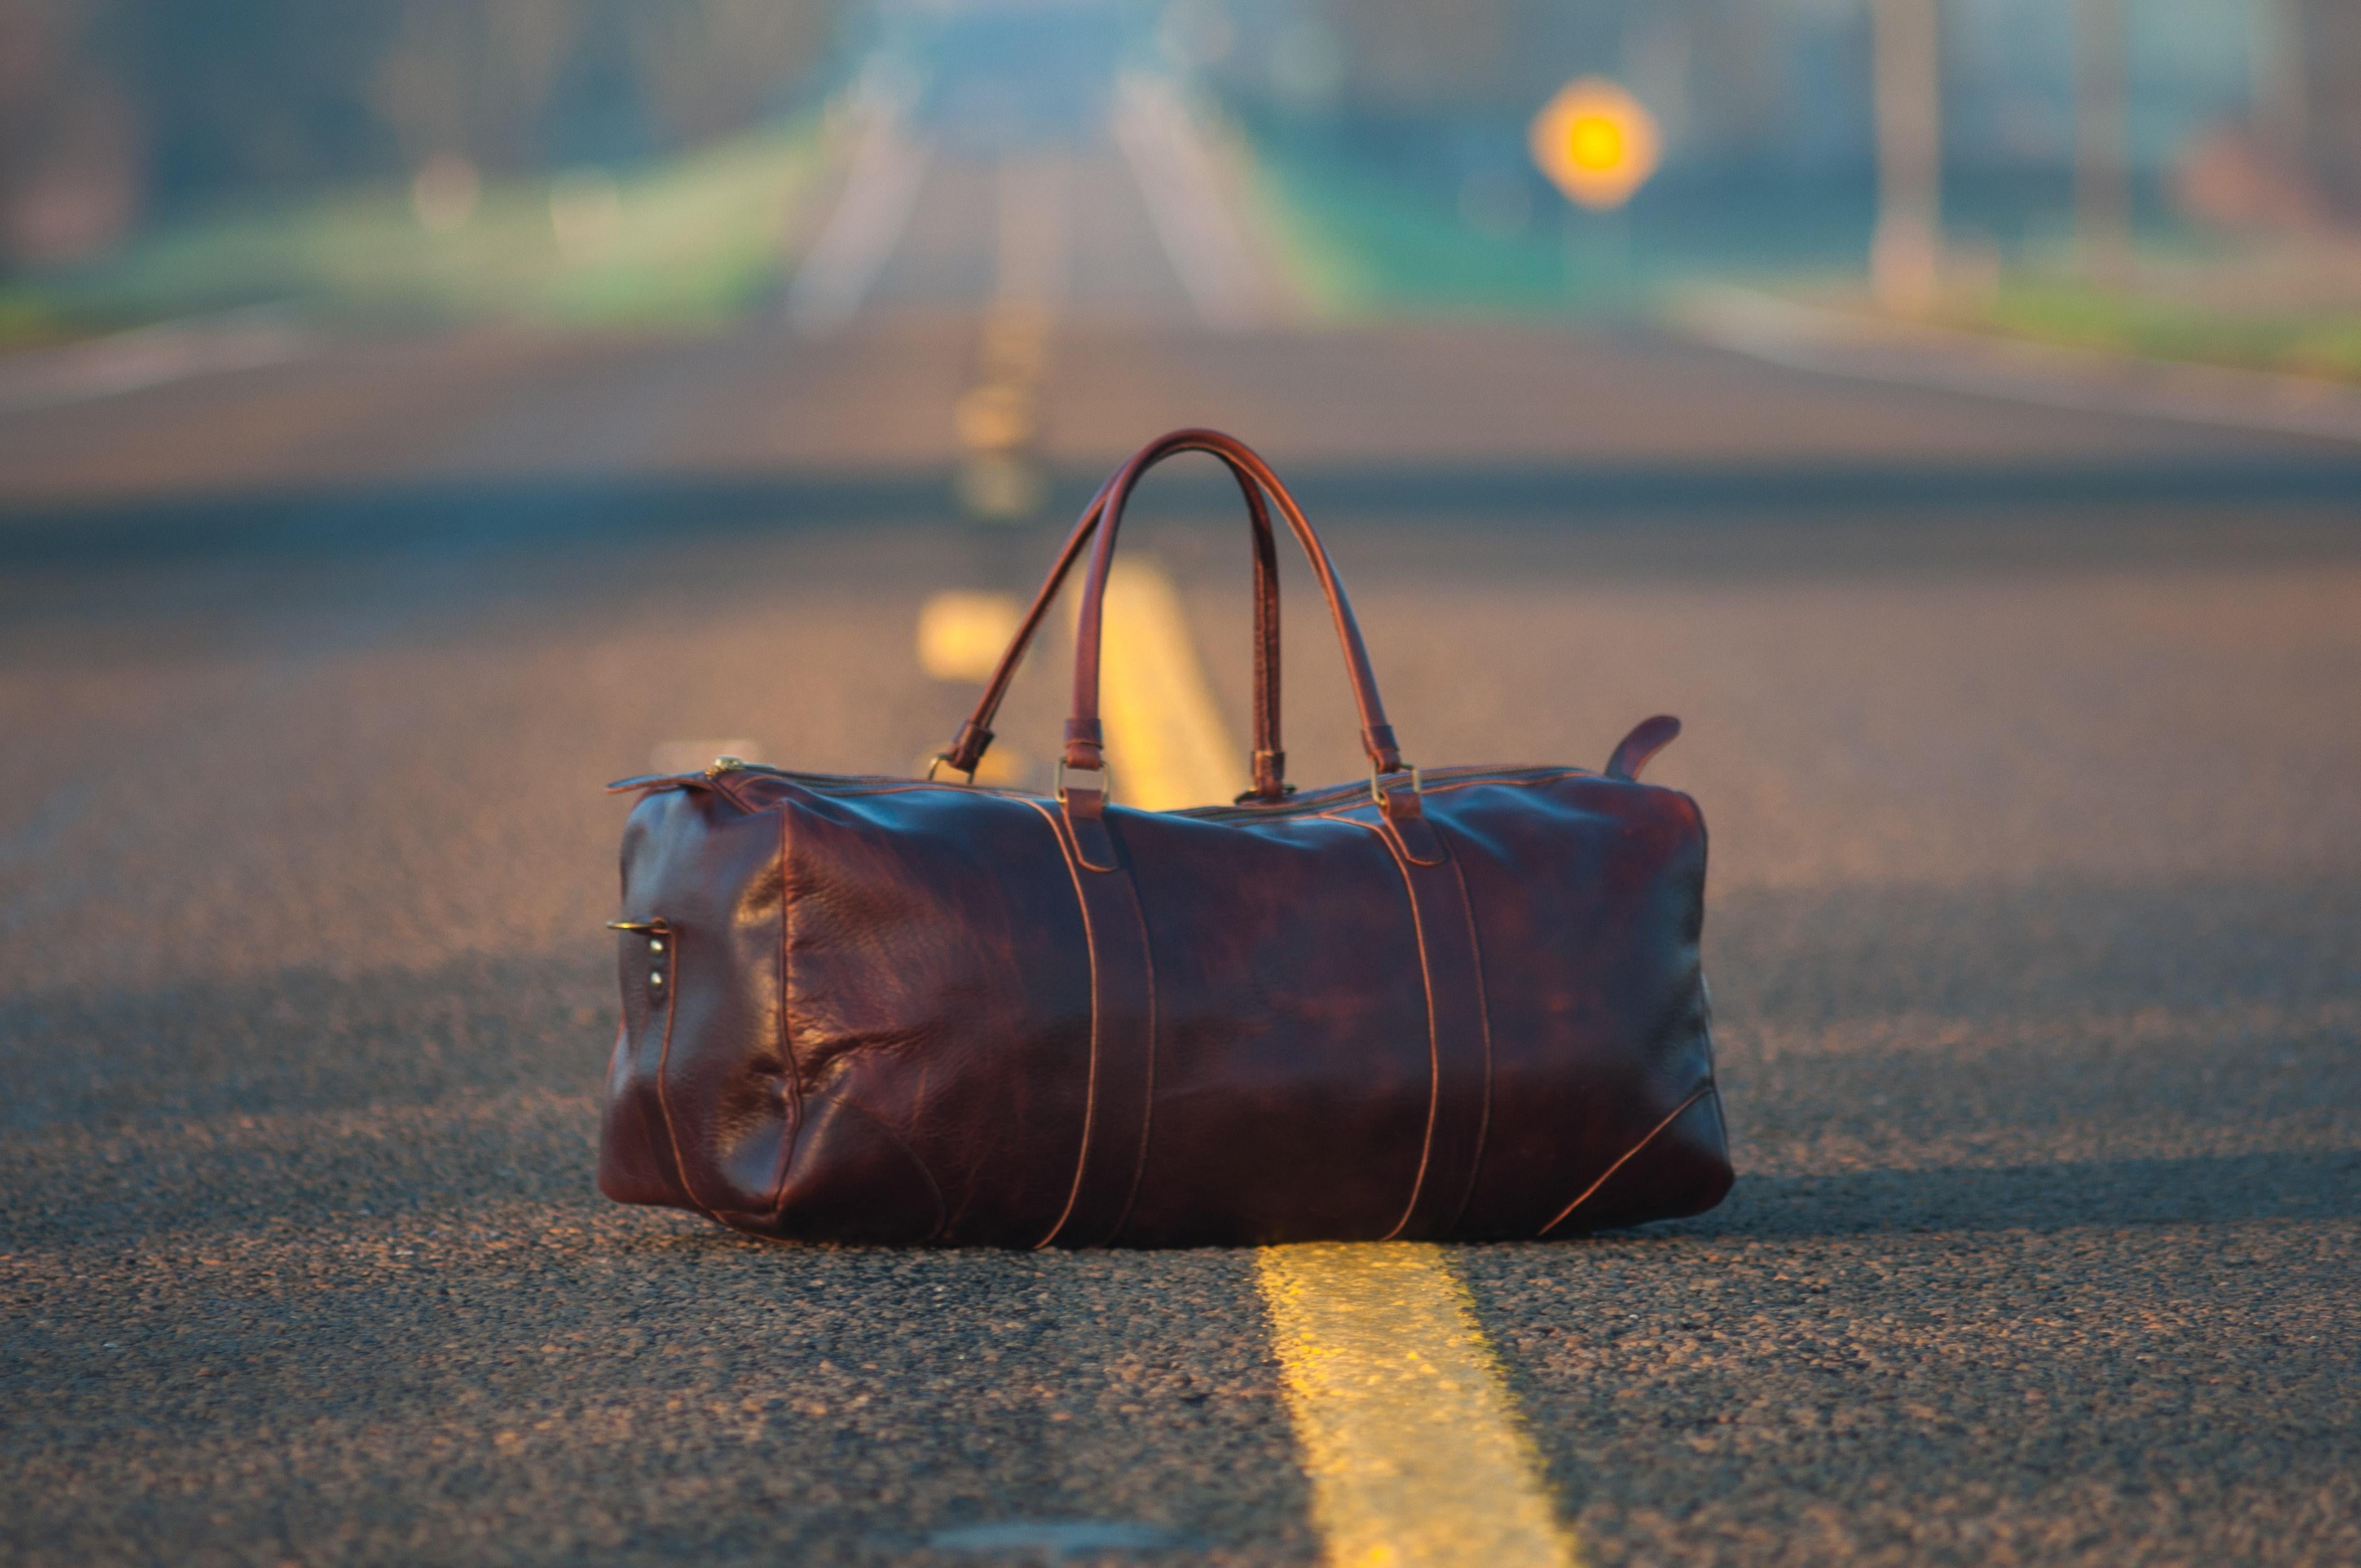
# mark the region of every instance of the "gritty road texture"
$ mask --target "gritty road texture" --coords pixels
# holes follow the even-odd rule
[[[1297,1564],[1318,1554],[1248,1255],[901,1253],[759,1245],[594,1193],[596,1096],[614,1016],[608,919],[620,810],[597,790],[665,743],[746,736],[795,767],[901,771],[949,738],[969,694],[919,672],[911,627],[933,590],[1029,586],[1056,527],[962,524],[949,503],[950,407],[972,354],[972,318],[906,313],[836,341],[450,339],[338,346],[311,360],[0,420],[0,1053],[1,1555],[17,1563],[966,1562],[1026,1557]],[[1065,491],[1168,424],[1231,426],[1296,474],[1356,594],[1398,728],[1421,762],[1600,761],[1628,724],[1661,709],[1690,727],[1654,773],[1697,795],[1716,832],[1708,949],[1741,1185],[1715,1214],[1620,1235],[1458,1255],[1564,1511],[1593,1563],[2329,1563],[2361,1560],[2361,1375],[2350,1305],[2361,1283],[2361,452],[1816,378],[1637,336],[1410,329],[1238,340],[1079,323],[1055,339],[1045,431]],[[1150,497],[1134,541],[1173,570],[1235,729],[1246,684],[1243,532],[1203,473]],[[1287,717],[1297,779],[1353,776],[1349,721],[1316,607],[1292,595]],[[1057,720],[1058,647],[1031,668],[1002,730],[1040,769]]]

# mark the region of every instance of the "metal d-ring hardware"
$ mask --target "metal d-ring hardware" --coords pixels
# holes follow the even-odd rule
[[[1386,805],[1387,793],[1382,786],[1383,773],[1373,761],[1370,784],[1373,801],[1381,808]],[[1417,764],[1407,764],[1403,767],[1390,771],[1396,773],[1407,771],[1411,776],[1411,790],[1413,795],[1422,795],[1422,775]]]
[[[664,919],[659,917],[649,921],[615,920],[606,923],[609,929],[648,936],[647,947],[654,964],[662,965],[669,949],[666,938],[673,935],[673,929]],[[648,980],[651,992],[664,986],[666,977],[662,967],[651,968]]]
[[[1069,770],[1061,756],[1056,763],[1053,775],[1053,796],[1061,803],[1065,800],[1067,793],[1066,776]],[[1098,772],[1102,781],[1099,789],[1103,803],[1112,802],[1112,769],[1104,763],[1096,770],[1079,769],[1071,770],[1077,773]]]
[[[660,917],[650,921],[611,921],[607,923],[609,929],[646,936],[649,953],[655,961],[661,962],[669,949],[668,938],[673,935],[673,928]],[[651,971],[651,984],[659,986],[664,983],[663,972],[659,970]]]
[[[938,770],[952,762],[949,752],[936,754],[929,760],[925,775],[926,781],[932,782],[936,780]],[[966,783],[971,785],[974,784],[976,777],[976,768],[955,769],[966,774]]]

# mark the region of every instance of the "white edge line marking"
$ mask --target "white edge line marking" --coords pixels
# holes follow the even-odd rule
[[[266,309],[167,322],[95,339],[0,357],[0,411],[17,411],[95,400],[210,375],[266,367],[302,357],[317,345],[310,332]]]
[[[1246,242],[1222,196],[1220,177],[1177,90],[1168,82],[1134,73],[1121,82],[1111,126],[1141,190],[1159,239],[1202,321],[1215,331],[1240,332],[1259,325],[1264,315],[1257,273]]]
[[[880,107],[874,113],[851,161],[842,192],[826,226],[807,252],[788,291],[785,312],[790,325],[806,337],[822,337],[843,328],[859,310],[908,225],[932,151],[931,143],[909,136],[895,110]]]
[[[1695,340],[1784,367],[2076,411],[2361,442],[2361,389],[2325,380],[2219,367],[2166,362],[1913,324],[1882,323],[1739,289],[1699,290],[1673,313],[1675,323]]]

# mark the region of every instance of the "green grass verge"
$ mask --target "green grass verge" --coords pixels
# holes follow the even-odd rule
[[[406,189],[344,192],[279,210],[188,221],[144,237],[102,265],[25,281],[0,298],[0,336],[53,334],[64,322],[94,330],[264,302],[290,304],[327,314],[401,320],[520,319],[551,324],[702,324],[726,320],[771,292],[778,277],[796,198],[822,163],[818,126],[808,120],[746,136],[657,166],[616,174],[621,214],[606,241],[569,256],[560,248],[551,217],[552,181],[538,177],[488,181],[470,218],[445,233],[428,232],[415,219]]]
[[[1940,313],[1942,324],[2142,356],[2361,380],[2361,310],[2234,310],[2155,294],[2110,291],[2070,280],[2019,278],[2005,280],[1984,299],[1953,304]]]

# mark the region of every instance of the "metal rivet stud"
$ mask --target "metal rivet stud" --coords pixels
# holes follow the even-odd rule
[[[651,938],[648,945],[651,953],[661,954],[664,949],[663,941],[659,938]]]
[[[650,978],[651,986],[660,987],[664,983],[664,976],[661,970],[651,971]]]

